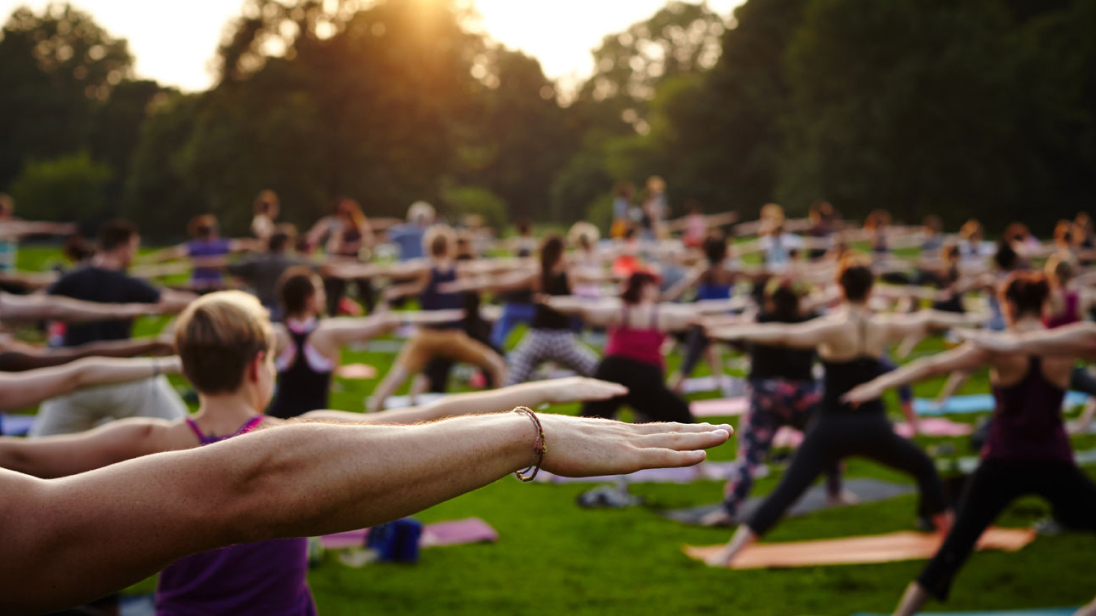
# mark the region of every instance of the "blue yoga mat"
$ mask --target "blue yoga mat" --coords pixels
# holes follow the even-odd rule
[[[15,415],[0,413],[0,436],[24,436],[29,432],[35,420],[35,415]]]
[[[1004,612],[921,612],[926,616],[1071,616],[1077,611],[1077,607],[1047,607],[1049,608],[1031,609],[1008,609]],[[885,616],[882,614],[857,614],[853,616]]]
[[[972,395],[952,396],[943,407],[937,407],[933,400],[920,398],[914,400],[915,412],[921,415],[938,415],[975,413],[992,411],[996,405],[992,394],[976,394]],[[1087,394],[1072,391],[1067,394],[1067,403],[1071,406],[1083,405],[1087,399]]]

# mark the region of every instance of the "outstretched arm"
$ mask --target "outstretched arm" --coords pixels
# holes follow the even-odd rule
[[[153,455],[63,479],[43,480],[0,470],[0,520],[19,533],[4,533],[0,541],[0,612],[41,612],[75,605],[142,580],[181,556],[236,543],[286,537],[310,536],[365,527],[404,516],[488,484],[531,463],[536,432],[530,419],[519,413],[460,418],[420,426],[345,426],[304,423],[275,427],[194,450]],[[540,418],[547,443],[543,470],[566,476],[621,474],[651,467],[688,466],[704,460],[704,449],[726,442],[731,428],[700,425],[656,424],[635,425],[544,414]]]
[[[489,391],[457,394],[426,405],[364,414],[330,410],[313,411],[302,415],[302,419],[354,423],[381,424],[408,424],[439,420],[444,418],[473,414],[503,412],[519,406],[537,407],[543,404],[564,404],[574,402],[608,399],[626,394],[628,389],[618,384],[582,377],[565,378],[526,383]]]
[[[606,326],[613,326],[620,323],[622,312],[622,302],[614,298],[595,299],[595,300],[573,296],[551,296],[543,295],[538,297],[539,302],[561,313],[576,316],[593,325]]]
[[[1018,352],[1039,355],[1072,355],[1082,358],[1096,357],[1096,323],[1083,322],[1048,330],[1040,330],[1020,335],[1008,333],[994,333],[979,331],[956,331],[960,335],[980,347],[994,352]]]
[[[878,377],[851,390],[843,397],[844,401],[856,404],[878,398],[885,390],[957,371],[969,371],[988,363],[990,353],[969,343],[950,351],[919,359]]]
[[[147,359],[143,358],[121,359],[93,357],[79,360],[62,366],[11,374],[0,373],[0,410],[18,409],[33,405],[50,398],[66,394],[84,387],[125,382],[147,378],[160,374],[178,373],[181,368],[177,357]]]
[[[807,349],[816,347],[823,342],[827,334],[838,325],[829,319],[819,318],[797,324],[771,323],[742,325],[712,328],[708,330],[709,337],[726,341],[740,340],[765,345]]]
[[[367,317],[351,318],[337,318],[325,319],[311,337],[312,344],[325,355],[338,357],[338,350],[342,347],[351,344],[365,342],[391,331],[404,324],[432,324],[447,323],[461,320],[465,315],[464,310],[438,310],[434,311],[391,311],[379,313]]]
[[[29,439],[25,438],[0,437],[0,468],[6,469],[42,478],[52,478],[63,477],[93,470],[119,462],[167,450],[166,433],[171,424],[168,420],[149,418],[127,418],[115,421],[86,432]]]
[[[0,354],[0,372],[20,372],[63,365],[87,357],[131,357],[148,354],[155,355],[167,355],[173,352],[173,346],[157,337],[125,340],[93,342],[73,347],[51,348],[24,346],[17,347]]]
[[[133,318],[138,316],[161,314],[165,311],[165,307],[158,304],[114,304],[85,301],[54,295],[32,295],[22,296],[0,293],[0,313],[4,320],[21,321],[59,320],[74,323]]]

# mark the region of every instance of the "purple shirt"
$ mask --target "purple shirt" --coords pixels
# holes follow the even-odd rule
[[[1061,406],[1065,391],[1048,382],[1042,372],[1041,359],[1031,356],[1027,375],[1018,383],[1009,387],[994,387],[993,392],[997,402],[989,433],[981,455],[986,459],[1029,462],[1062,462],[1073,464],[1074,458],[1070,442],[1062,421]]]
[[[222,238],[206,240],[192,240],[186,244],[188,256],[193,257],[216,257],[223,256],[229,253],[231,248],[231,240]],[[191,280],[195,283],[220,283],[222,279],[222,271],[218,268],[193,267]]]
[[[156,611],[158,616],[194,616],[212,614],[291,616],[315,616],[317,611],[306,580],[308,568],[308,541],[304,538],[290,538],[237,545],[187,556],[176,561],[161,572],[156,594]],[[204,435],[188,420],[203,445],[249,432],[260,423],[261,418],[253,418],[232,435],[221,437]]]

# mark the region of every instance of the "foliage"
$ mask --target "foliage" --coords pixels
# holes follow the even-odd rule
[[[112,177],[112,171],[106,164],[94,162],[86,152],[44,161],[31,161],[26,164],[22,173],[12,184],[11,195],[18,205],[19,215],[24,218],[65,222],[78,221],[86,228],[109,218],[113,212],[105,190]]]
[[[496,229],[502,229],[507,226],[508,220],[506,202],[489,190],[481,187],[468,186],[447,189],[443,191],[441,196],[442,212],[455,221],[459,221],[460,217],[471,215],[481,216],[484,220],[485,224]]]

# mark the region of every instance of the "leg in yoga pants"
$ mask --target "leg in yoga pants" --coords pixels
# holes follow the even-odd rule
[[[974,474],[964,495],[953,526],[939,551],[917,577],[920,587],[940,601],[947,599],[953,579],[970,555],[983,532],[1014,499],[1027,494],[1037,494],[1047,499],[1054,506],[1055,514],[1075,528],[1096,532],[1096,485],[1074,465],[1060,462],[1016,462],[984,460]]]
[[[1078,366],[1073,368],[1069,388],[1072,390],[1083,392],[1091,396],[1096,396],[1096,377],[1085,367]]]
[[[746,524],[756,535],[763,535],[770,530],[825,469],[830,468],[844,458],[852,456],[864,457],[914,476],[918,483],[924,509],[934,515],[943,512],[947,507],[943,488],[931,459],[913,443],[895,434],[890,424],[882,414],[863,412],[834,412],[820,411],[777,488]]]
[[[554,361],[567,367],[582,376],[591,376],[598,366],[597,356],[591,351],[578,343],[575,334],[568,330],[529,329],[510,357],[510,369],[506,384],[508,386],[522,383],[528,381],[534,370],[541,364],[547,361]]]
[[[724,510],[733,518],[751,491],[757,471],[769,453],[776,432],[783,426],[791,426],[800,429],[804,428],[810,415],[821,399],[820,385],[812,381],[790,381],[782,379],[757,379],[750,382],[751,392],[749,413],[740,424],[738,435],[738,446],[735,470],[725,488]],[[841,492],[840,474],[835,463],[826,471],[828,492],[835,496]]]
[[[600,379],[625,385],[629,390],[628,394],[611,399],[583,404],[582,416],[592,417],[614,418],[621,404],[626,404],[649,421],[660,421],[690,423],[694,421],[686,401],[672,392],[665,386],[661,367],[621,357],[610,356],[603,359],[597,367],[593,377]]]
[[[693,327],[688,329],[685,335],[685,346],[684,355],[679,369],[681,374],[685,377],[690,376],[695,368],[703,357],[704,352],[710,344],[710,339],[706,336],[702,327]]]

